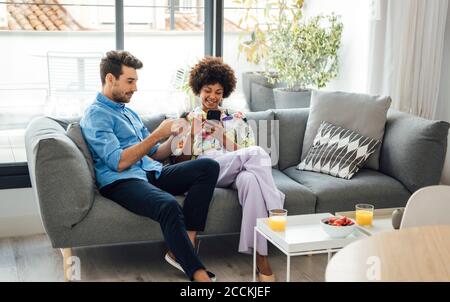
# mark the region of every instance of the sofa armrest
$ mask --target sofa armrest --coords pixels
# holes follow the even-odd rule
[[[40,117],[33,120],[28,126],[25,135],[26,150],[31,182],[38,204],[42,221],[51,240],[53,236],[57,236],[62,232],[69,230],[86,216],[92,206],[94,200],[95,184],[90,174],[88,165],[81,152],[67,135],[64,129],[55,121],[49,118]]]
[[[434,121],[428,120],[394,110],[389,110],[388,115],[380,160],[380,171],[397,179],[412,193],[421,188],[439,183],[441,176],[446,153],[449,123],[441,121]]]

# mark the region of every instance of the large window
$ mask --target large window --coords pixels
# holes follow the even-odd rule
[[[131,106],[143,114],[159,112],[170,114],[176,114],[190,104],[181,89],[189,65],[204,55],[205,8],[203,0],[124,0],[121,9],[123,16],[116,17],[116,4],[123,1],[107,0],[0,0],[0,33],[2,64],[2,71],[0,78],[0,163],[19,162],[26,161],[23,143],[23,134],[27,124],[35,116],[47,115],[61,117],[78,117],[93,100],[100,89],[100,81],[98,67],[100,59],[105,52],[117,47],[117,36],[124,41],[125,49],[131,52],[144,62],[144,67],[139,73],[138,91],[135,95]],[[117,19],[124,28],[124,33],[115,31],[118,27]]]

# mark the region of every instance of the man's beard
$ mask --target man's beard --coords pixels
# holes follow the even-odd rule
[[[112,94],[113,99],[115,102],[122,103],[129,103],[131,99],[132,93],[131,94],[130,98],[127,98],[126,94],[120,94],[113,91]]]

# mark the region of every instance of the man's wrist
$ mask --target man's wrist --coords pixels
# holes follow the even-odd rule
[[[155,143],[155,144],[163,139],[163,138],[159,131],[155,130],[148,138]]]

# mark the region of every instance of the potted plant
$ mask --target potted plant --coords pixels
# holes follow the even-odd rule
[[[270,31],[278,26],[279,17],[284,14],[291,15],[294,20],[300,18],[304,0],[295,0],[290,7],[287,0],[266,0],[262,15],[254,14],[258,5],[258,0],[234,0],[234,2],[244,8],[243,13],[237,25],[244,29],[239,39],[239,53],[245,54],[245,59],[250,63],[254,65],[262,64],[265,70],[244,72],[242,76],[244,96],[249,106],[252,111],[257,111],[275,108],[273,89],[277,87],[284,87],[287,85],[281,81],[273,81],[277,77],[276,73],[268,71],[266,60],[269,49],[267,36]]]
[[[332,15],[320,15],[307,20],[300,19],[294,20],[285,15],[281,16],[277,27],[268,34],[268,41],[267,64],[269,68],[277,73],[277,78],[269,79],[273,83],[280,81],[286,83],[287,88],[274,88],[275,108],[290,108],[309,107],[311,88],[324,88],[329,81],[337,76],[339,64],[338,59],[338,51],[340,47],[343,25],[338,16]]]

